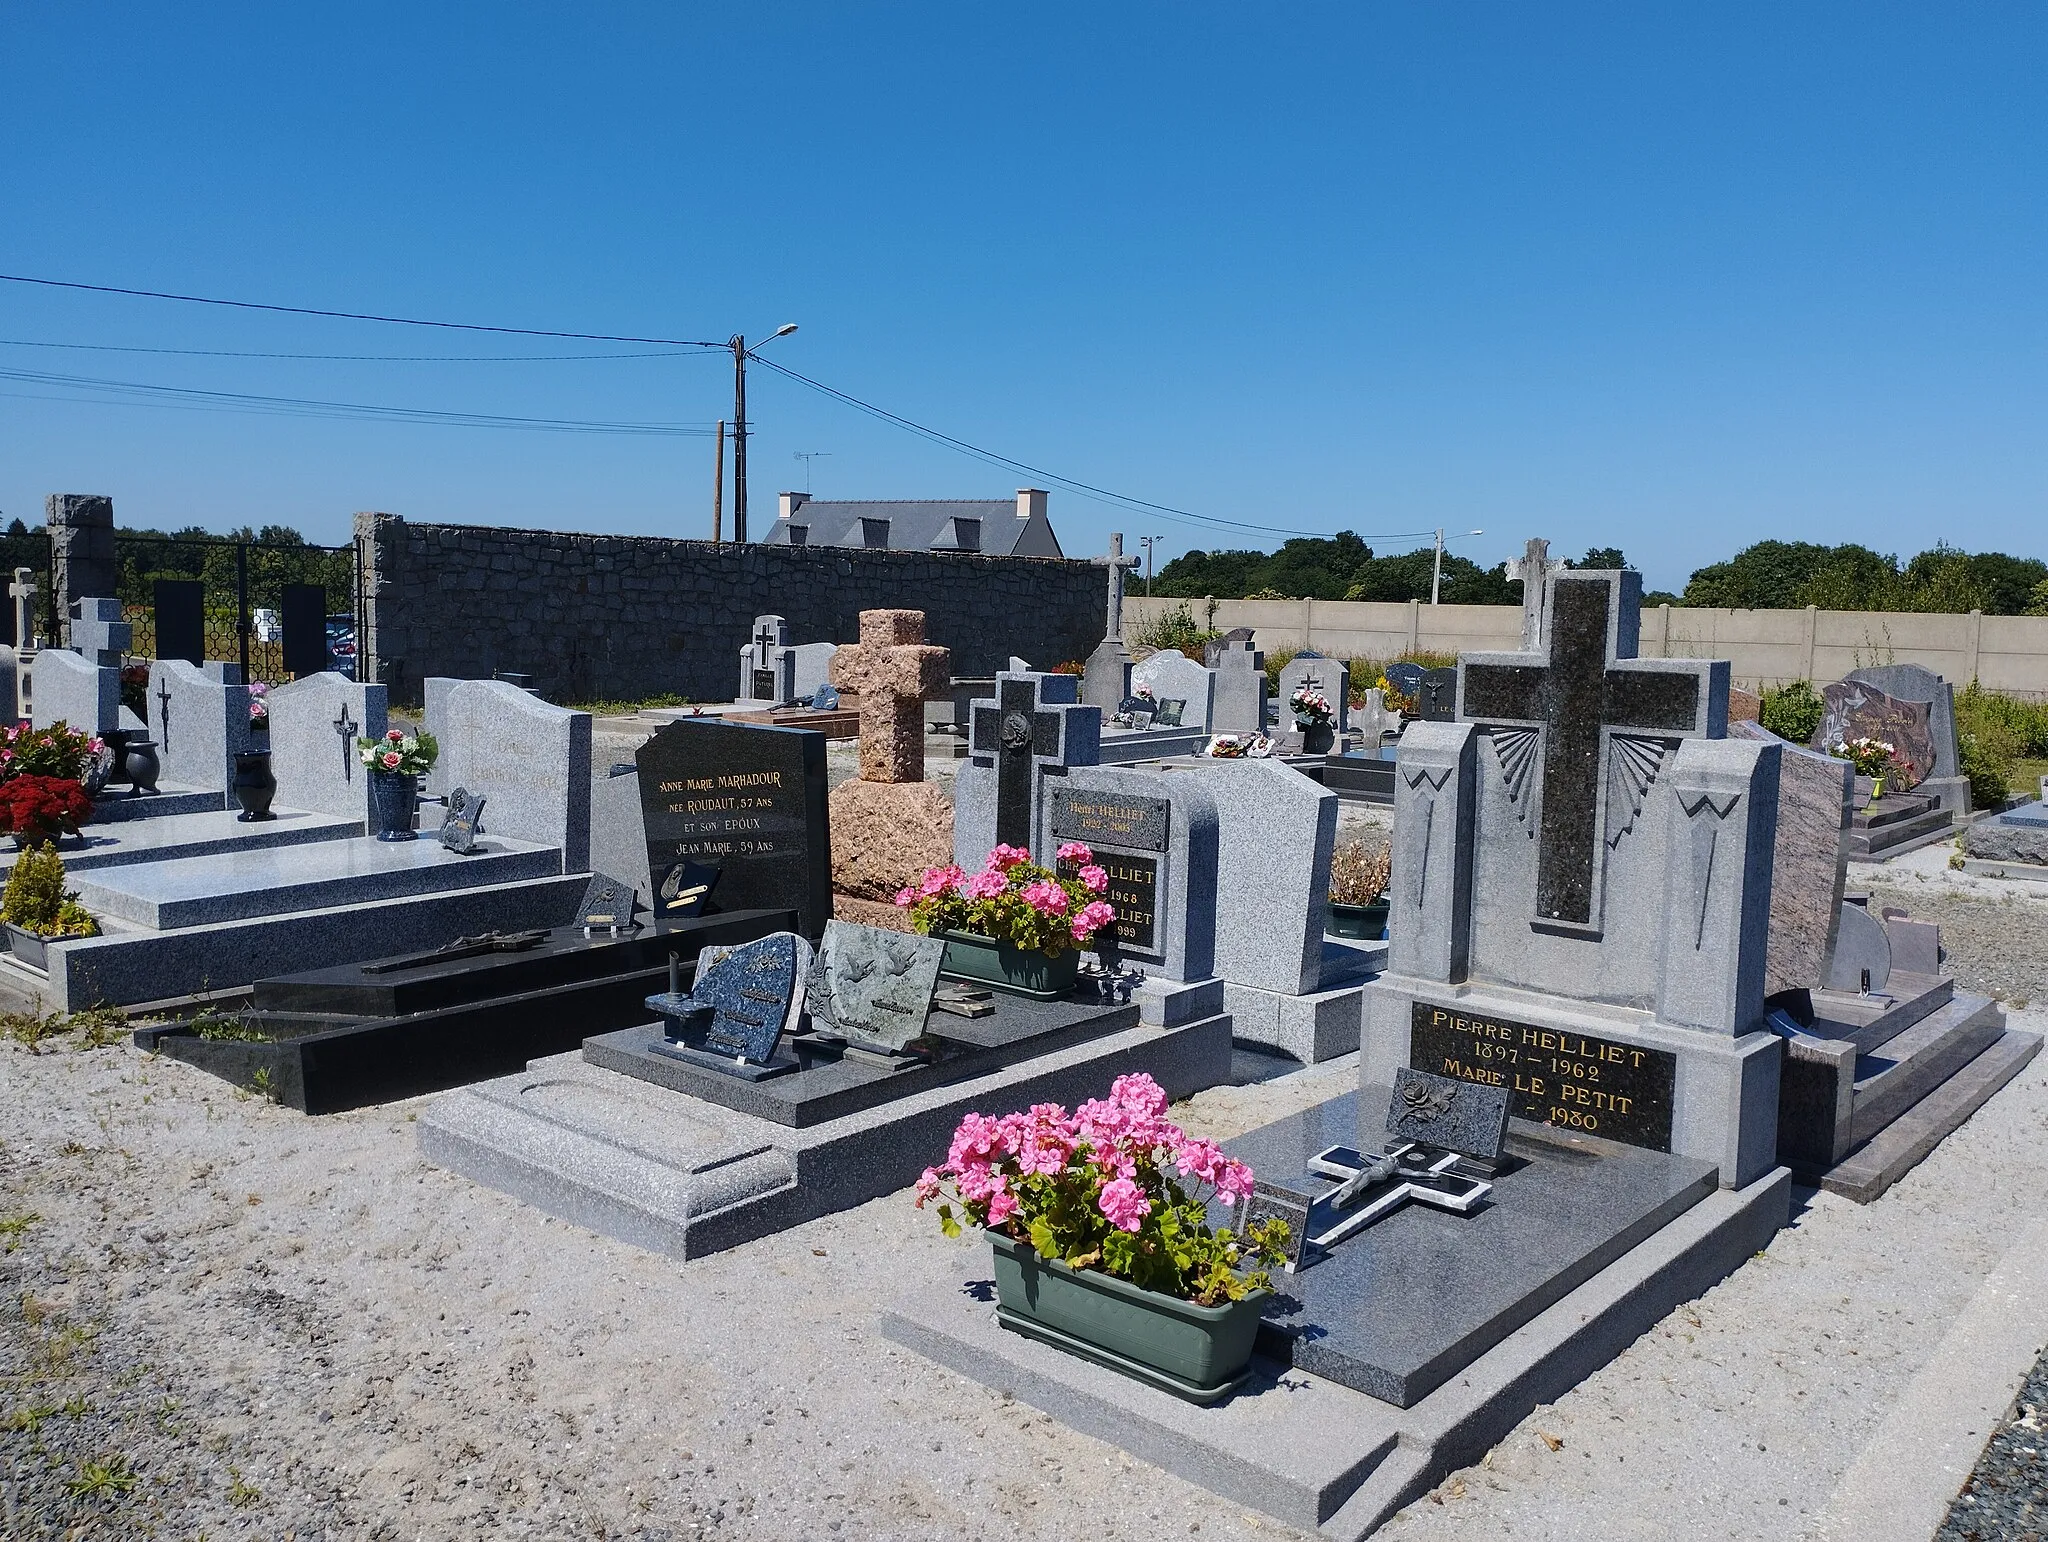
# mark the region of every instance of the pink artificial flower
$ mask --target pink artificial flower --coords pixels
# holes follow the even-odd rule
[[[1058,884],[1048,880],[1040,880],[1026,886],[1020,893],[1024,901],[1034,909],[1056,917],[1066,915],[1071,903],[1065,891]]]
[[[1091,901],[1073,914],[1070,925],[1075,941],[1085,943],[1098,931],[1116,918],[1113,907],[1102,901]]]
[[[402,756],[394,751],[387,751],[380,757],[386,770],[395,770],[401,765]]]
[[[95,736],[88,741],[88,748],[92,753],[96,754],[100,752],[104,749],[104,742],[101,737]]]
[[[1104,1215],[1113,1225],[1127,1232],[1137,1232],[1153,1206],[1139,1186],[1128,1177],[1119,1177],[1104,1185],[1099,1198],[1099,1207]]]
[[[918,896],[915,891],[908,887],[904,887],[897,892],[894,898],[894,903],[900,907],[908,907],[914,904]]]
[[[1091,848],[1080,842],[1067,842],[1059,846],[1057,853],[1058,860],[1085,863],[1092,861],[1093,855]]]
[[[398,729],[392,729],[387,732],[385,737],[390,741],[394,743],[402,742],[404,736],[402,730]]]
[[[932,897],[946,892],[962,883],[966,877],[964,871],[957,866],[949,865],[942,867],[927,868],[918,887],[919,897]]]
[[[1014,867],[1029,862],[1030,856],[1029,850],[1005,844],[998,844],[990,854],[987,863],[987,870],[1005,872]]]
[[[1000,871],[985,871],[968,879],[961,887],[962,895],[971,900],[992,899],[1004,893],[1008,887],[1008,878]]]
[[[1103,893],[1109,884],[1106,872],[1100,865],[1084,865],[1079,869],[1078,876],[1081,883],[1091,893]]]

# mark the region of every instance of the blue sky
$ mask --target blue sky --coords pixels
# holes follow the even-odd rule
[[[1486,530],[1455,549],[1495,562],[1538,533],[1565,550],[1620,544],[1657,587],[1760,537],[1853,540],[1908,554],[1936,540],[2045,556],[2048,11],[2016,6],[644,6],[44,6],[0,4],[0,271],[225,297],[564,330],[707,339],[802,324],[771,356],[838,388],[1021,462],[1251,530],[1208,527],[1053,493],[1053,519],[1071,553],[1098,552],[1109,529],[1162,536],[1161,553],[1278,541],[1281,532]],[[166,410],[49,383],[0,379],[0,511],[36,522],[48,491],[110,492],[125,525],[293,523],[315,539],[344,540],[351,510],[380,507],[416,518],[698,536],[708,532],[712,442]],[[717,355],[524,364],[265,360],[0,346],[0,369],[281,396],[704,429],[731,410],[730,360]],[[1024,478],[888,427],[758,367],[750,375],[754,524],[809,471],[819,497],[1008,496]],[[160,348],[413,355],[580,349],[0,285],[0,339]]]

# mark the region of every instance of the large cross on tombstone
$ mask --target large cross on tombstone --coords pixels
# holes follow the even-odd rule
[[[355,761],[356,741],[359,726],[350,716],[347,702],[345,698],[339,708],[333,727],[341,743],[345,782],[352,783],[352,772]]]
[[[833,686],[858,693],[861,719],[860,746],[861,780],[877,782],[913,782],[923,780],[924,754],[923,700],[944,691],[950,681],[950,651],[943,647],[924,644],[925,618],[921,611],[881,609],[860,612],[860,644],[840,647],[833,655],[828,669]]]
[[[32,567],[15,568],[8,592],[13,601],[17,648],[25,649],[33,646],[35,622],[34,602],[37,591]]]
[[[1105,556],[1089,559],[1093,564],[1107,567],[1108,583],[1106,606],[1106,638],[1121,639],[1121,615],[1126,574],[1141,565],[1138,558],[1125,556],[1123,552],[1123,537],[1121,532],[1113,532],[1110,537],[1109,551]]]
[[[785,644],[787,632],[786,622],[782,616],[764,615],[756,618],[756,630],[752,639],[754,650],[754,667],[764,669],[771,666],[770,649]]]
[[[996,700],[973,703],[970,724],[970,754],[991,759],[996,771],[996,838],[999,843],[1027,849],[1032,847],[1040,781],[1048,770],[1057,772],[1082,761],[1076,759],[1075,714],[1099,711],[1073,702],[1073,676],[999,675]],[[1053,692],[1065,694],[1065,701],[1047,698]]]
[[[1527,820],[1530,772],[1540,762],[1537,885],[1533,928],[1571,935],[1597,935],[1599,854],[1632,825],[1675,737],[1718,737],[1725,727],[1725,700],[1717,703],[1709,681],[1727,666],[1708,661],[1635,659],[1641,579],[1633,573],[1563,572],[1546,581],[1551,591],[1544,664],[1523,663],[1514,655],[1470,655],[1461,666],[1461,716],[1487,728],[1512,800]]]
[[[132,645],[132,625],[122,618],[122,605],[117,599],[87,598],[75,602],[71,628],[71,646],[100,667],[120,667],[127,651]]]
[[[1536,652],[1542,648],[1544,609],[1547,602],[1549,579],[1566,570],[1563,561],[1548,559],[1548,541],[1542,538],[1533,538],[1527,541],[1523,557],[1503,562],[1502,570],[1507,581],[1520,584],[1522,591],[1522,652]]]

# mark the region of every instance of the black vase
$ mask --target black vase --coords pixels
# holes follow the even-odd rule
[[[417,839],[417,833],[412,827],[418,796],[418,778],[412,775],[372,770],[369,774],[369,798],[373,833],[379,841],[407,841]]]
[[[157,780],[161,771],[155,741],[141,737],[129,737],[123,748],[123,768],[125,777],[131,784],[131,796],[158,793]]]
[[[275,819],[276,815],[269,810],[277,789],[277,783],[271,768],[271,757],[269,751],[236,752],[234,776],[230,787],[242,810],[237,822],[257,822]]]
[[[1303,754],[1329,754],[1334,744],[1334,728],[1329,722],[1317,724],[1298,724],[1303,742]]]

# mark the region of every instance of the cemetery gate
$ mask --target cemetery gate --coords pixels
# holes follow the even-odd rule
[[[329,669],[357,678],[358,618],[362,612],[362,570],[356,545],[329,547],[290,540],[121,532],[115,534],[116,594],[133,629],[133,657],[238,662],[245,680],[277,683]],[[47,636],[58,636],[56,603],[64,588],[52,550],[47,585]]]

